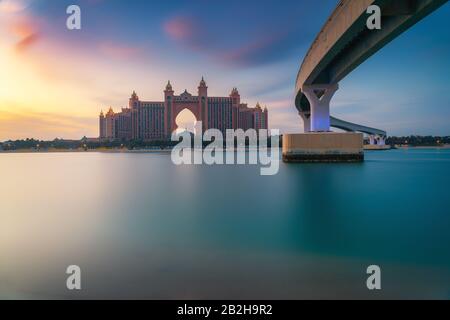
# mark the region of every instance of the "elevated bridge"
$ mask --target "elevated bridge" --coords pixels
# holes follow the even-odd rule
[[[385,131],[354,124],[345,121],[330,117],[330,102],[334,94],[338,89],[338,83],[357,67],[395,38],[447,2],[447,0],[341,0],[317,36],[306,55],[297,76],[296,85],[295,105],[303,119],[306,132],[329,132],[331,126],[350,131],[357,131],[366,133],[370,135],[386,135]],[[368,6],[377,5],[381,10],[381,30],[368,30],[367,21],[370,16],[367,12]]]
[[[360,132],[364,133],[368,135],[373,135],[385,137],[387,135],[386,131],[361,125],[356,124],[338,119],[334,117],[330,117],[330,125],[331,127],[340,129],[345,131],[352,132]]]

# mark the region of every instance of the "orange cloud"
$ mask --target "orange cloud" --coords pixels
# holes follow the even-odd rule
[[[19,39],[15,46],[16,51],[20,52],[24,51],[30,47],[38,40],[39,36],[39,27],[37,22],[33,19],[26,17],[28,18],[23,18],[19,20],[12,21],[9,27],[10,31],[12,35]]]
[[[21,52],[25,51],[26,49],[30,47],[37,41],[39,37],[38,34],[30,34],[32,35],[27,36],[17,43],[16,43],[15,47],[16,51]]]

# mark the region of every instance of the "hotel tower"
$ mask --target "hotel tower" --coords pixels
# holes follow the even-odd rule
[[[226,129],[268,129],[268,113],[267,108],[262,109],[259,103],[253,108],[241,102],[241,98],[237,88],[233,88],[228,97],[208,97],[208,88],[203,77],[199,84],[197,95],[192,95],[187,90],[176,96],[169,80],[164,91],[164,101],[160,102],[144,101],[140,100],[137,94],[133,92],[129,100],[128,106],[116,114],[111,107],[106,114],[100,112],[99,123],[100,139],[119,140],[142,140],[146,141],[167,140],[177,128],[176,119],[179,113],[186,109],[190,110],[198,121],[202,120],[203,130],[214,128],[225,134]]]

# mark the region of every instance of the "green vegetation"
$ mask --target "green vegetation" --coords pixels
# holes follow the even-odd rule
[[[11,141],[11,140],[0,143],[0,150],[8,151],[19,150],[39,150],[43,151],[52,150],[58,151],[73,150],[115,150],[119,149],[130,150],[138,150],[149,149],[154,150],[171,148],[179,143],[172,141],[144,141],[140,140],[124,141],[110,141],[106,140],[102,141],[95,139],[82,138],[81,140],[71,140],[57,139],[50,141],[46,141],[31,139],[19,140]],[[390,137],[386,140],[386,144],[391,145],[406,145],[415,147],[420,146],[436,147],[448,144],[450,146],[450,136],[441,137],[435,136],[408,136],[404,137]],[[280,137],[280,147],[281,143],[282,137]],[[209,144],[205,142],[205,146]],[[270,138],[269,143],[270,146]]]
[[[386,144],[393,145],[399,145],[420,146],[436,146],[436,147],[448,144],[450,144],[450,136],[441,137],[437,136],[409,136],[405,137],[390,137],[386,140]]]
[[[168,141],[153,141],[149,142],[141,141],[102,141],[91,139],[83,138],[80,140],[70,140],[56,139],[52,141],[46,141],[31,139],[8,141],[0,143],[0,150],[2,149],[6,151],[17,150],[40,150],[44,151],[49,150],[81,150],[108,149],[126,149],[130,150],[139,149],[164,149],[176,145],[176,142]]]

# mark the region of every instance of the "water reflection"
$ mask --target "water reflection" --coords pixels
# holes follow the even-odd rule
[[[272,177],[260,177],[258,166],[173,166],[167,154],[100,153],[40,154],[0,154],[0,204],[0,297],[43,298],[47,297],[80,298],[281,298],[370,297],[365,287],[365,266],[374,263],[382,265],[390,284],[382,294],[386,297],[448,297],[450,278],[450,218],[445,196],[450,175],[450,152],[393,151],[382,153],[369,153],[364,164],[310,165],[281,165],[279,174]],[[70,263],[82,266],[84,286],[81,293],[68,293],[65,288],[65,269]]]

